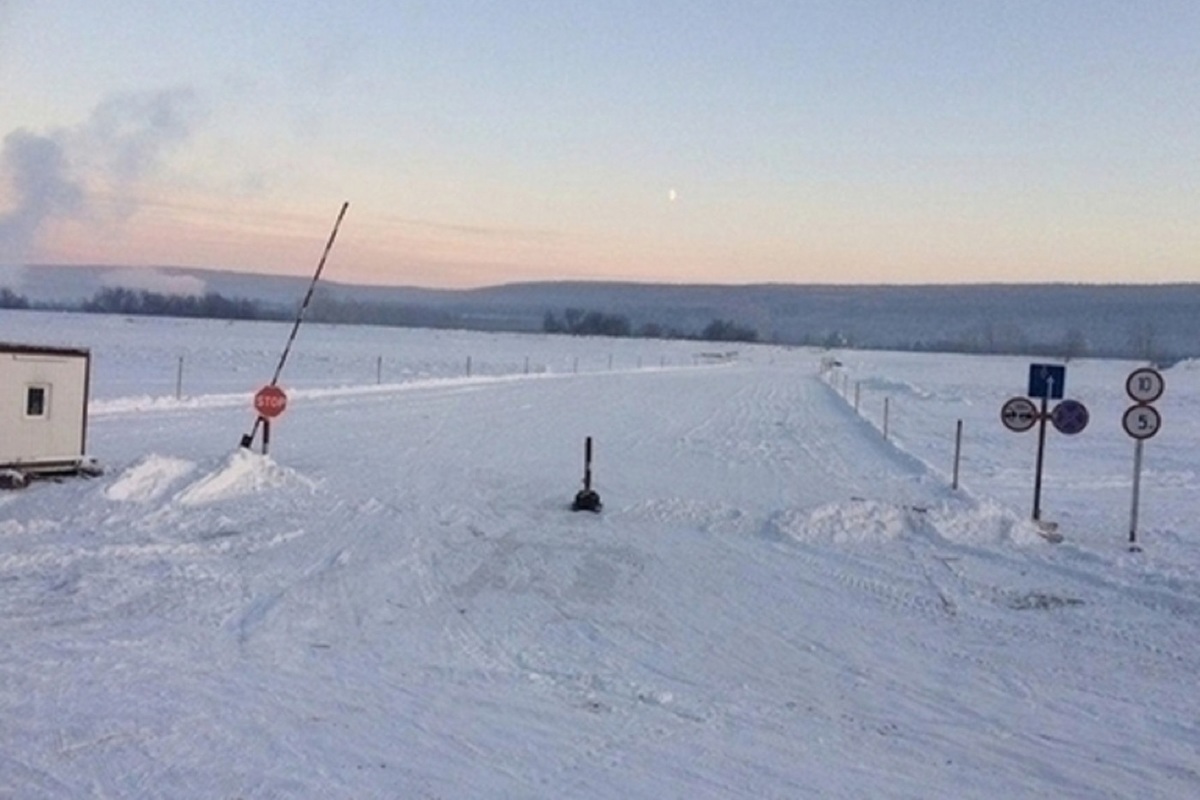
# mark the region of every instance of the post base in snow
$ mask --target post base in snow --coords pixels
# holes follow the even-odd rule
[[[577,493],[572,504],[572,511],[589,511],[597,513],[601,510],[602,504],[598,493],[590,489],[584,489]]]
[[[1058,524],[1054,522],[1035,520],[1035,529],[1043,538],[1052,543],[1061,543],[1064,539],[1063,535],[1058,531]]]

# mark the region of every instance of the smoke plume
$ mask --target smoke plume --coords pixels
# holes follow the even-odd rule
[[[57,216],[70,216],[78,213],[83,205],[85,194],[81,185],[71,177],[63,146],[55,137],[37,135],[23,130],[18,130],[6,135],[0,157],[0,167],[10,182],[14,201],[11,209],[0,215],[0,261],[15,261],[24,257],[31,247],[39,230],[47,220]]]
[[[36,251],[39,235],[54,220],[81,218],[110,223],[123,221],[138,210],[137,183],[157,171],[168,151],[190,137],[197,117],[195,94],[189,89],[173,89],[150,93],[113,96],[98,105],[83,124],[39,134],[21,128],[6,134],[0,154],[0,262],[18,263]],[[5,187],[9,200],[4,205]]]

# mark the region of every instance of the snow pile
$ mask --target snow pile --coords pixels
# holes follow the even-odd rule
[[[154,454],[150,454],[135,465],[124,471],[114,482],[105,489],[105,494],[109,499],[129,502],[146,503],[156,500],[166,492],[175,482],[189,474],[196,468],[195,463],[187,460]]]
[[[299,484],[313,489],[316,483],[288,468],[280,466],[268,456],[260,455],[240,447],[228,457],[222,466],[198,480],[176,495],[175,500],[185,506],[207,504],[251,494],[267,489]]]

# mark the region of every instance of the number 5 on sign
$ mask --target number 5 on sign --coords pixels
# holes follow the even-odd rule
[[[1161,416],[1154,406],[1138,404],[1127,409],[1123,417],[1122,424],[1125,431],[1130,437],[1139,440],[1143,440],[1151,438],[1157,434],[1161,426]]]

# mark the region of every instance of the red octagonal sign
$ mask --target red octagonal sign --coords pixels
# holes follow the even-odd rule
[[[261,388],[254,396],[254,407],[261,416],[268,418],[273,418],[283,413],[287,404],[287,397],[283,390],[273,385],[268,385]]]

